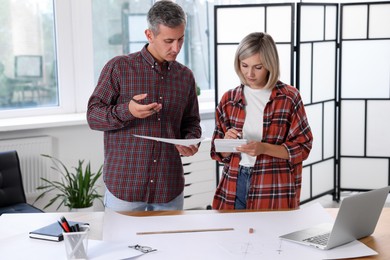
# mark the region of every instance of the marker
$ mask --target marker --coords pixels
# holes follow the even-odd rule
[[[64,227],[60,221],[57,221],[60,226],[64,232],[68,232],[67,231]]]
[[[79,224],[77,222],[74,226],[76,232],[79,232],[80,230]]]
[[[62,225],[66,232],[70,232],[71,230],[71,228],[68,222],[64,216],[63,217],[62,215],[61,220]]]

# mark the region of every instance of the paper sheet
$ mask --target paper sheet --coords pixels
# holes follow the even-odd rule
[[[245,139],[214,139],[215,149],[216,152],[237,152],[236,147],[241,146],[239,145],[247,144],[247,140]]]
[[[137,257],[144,254],[137,250],[127,247],[131,244],[123,242],[121,243],[117,243],[95,240],[88,240],[88,259],[93,260],[101,260],[124,259],[129,259]]]
[[[64,242],[57,242],[34,239],[29,238],[27,234],[23,234],[21,235],[12,237],[12,239],[0,239],[0,249],[1,255],[0,259],[36,259],[43,260],[62,259],[66,259],[65,245]],[[88,240],[87,256],[89,260],[101,260],[124,259],[132,259],[144,254],[137,250],[128,247],[129,243],[124,240],[121,242],[108,242],[97,240]]]
[[[103,228],[103,241],[120,241],[127,238],[133,243],[149,246],[158,250],[155,254],[142,256],[143,259],[192,259],[202,259],[229,260],[244,259],[248,260],[255,259],[284,259],[292,260],[297,259],[301,260],[303,255],[307,259],[346,258],[373,255],[378,254],[360,242],[356,241],[334,249],[324,251],[295,243],[281,240],[280,235],[324,222],[334,222],[333,218],[324,210],[320,204],[316,204],[294,211],[234,213],[220,214],[192,214],[173,216],[145,217],[132,217],[106,210]],[[208,228],[235,228],[231,231],[215,232],[202,232],[171,234],[162,234],[142,236],[135,233],[150,231],[190,229],[206,229]],[[254,233],[248,232],[250,228],[254,228]]]
[[[188,260],[199,259],[232,260],[243,259],[247,260],[256,259],[297,259],[301,260],[303,255],[307,259],[332,259],[367,256],[378,254],[357,240],[353,242],[330,250],[321,250],[282,240],[277,237],[283,234],[325,222],[332,222],[333,219],[318,203],[298,210],[282,212],[253,212],[218,214],[213,212],[201,214],[191,214],[172,216],[148,217],[131,217],[107,210],[104,214],[103,235],[103,241],[89,239],[88,252],[89,259],[117,259],[121,258],[152,259]],[[0,245],[1,259],[66,259],[64,243],[32,239],[28,237],[28,232],[39,227],[56,220],[63,214],[69,219],[77,221],[83,221],[91,223],[91,238],[95,228],[100,230],[103,212],[95,212],[82,215],[78,213],[62,213],[3,214],[0,218]],[[169,230],[208,229],[211,228],[231,228],[235,230],[216,232],[207,232],[172,234],[144,235],[136,235],[137,232]],[[145,254],[137,258],[140,252],[127,247],[136,244],[156,248],[156,252]],[[248,232],[250,228],[254,229],[253,233]]]
[[[204,137],[196,139],[177,139],[161,138],[148,136],[138,135],[133,135],[133,136],[146,139],[173,144],[181,145],[186,146],[195,145],[201,142],[206,140],[206,138]]]

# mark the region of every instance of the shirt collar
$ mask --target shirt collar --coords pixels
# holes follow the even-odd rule
[[[155,59],[147,49],[148,43],[141,49],[141,54],[142,56],[145,60],[152,68],[156,68],[159,70],[158,62]],[[163,66],[167,66],[165,67],[169,70],[171,70],[172,67],[174,62],[163,61]]]
[[[287,90],[284,86],[286,85],[280,81],[278,81],[275,86],[272,90],[270,97],[270,100],[272,100],[276,98],[277,96],[282,95],[287,95]],[[242,84],[238,87],[237,92],[236,96],[235,94],[234,101],[233,99],[234,104],[240,104],[246,105],[246,102],[244,94],[244,87],[246,87]]]
[[[282,95],[287,95],[288,93],[287,94],[287,89],[285,88],[285,84],[280,81],[276,81],[278,82],[276,83],[274,88],[273,88],[271,93],[270,100],[272,100],[276,98],[277,96]]]
[[[246,103],[244,95],[244,85],[242,84],[237,88],[237,92],[234,98],[233,103],[236,104],[241,104],[245,105]]]

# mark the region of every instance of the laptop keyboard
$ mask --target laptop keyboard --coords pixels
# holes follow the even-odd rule
[[[327,243],[330,233],[326,233],[319,235],[308,238],[303,240],[304,241],[316,244],[323,245],[325,246]]]

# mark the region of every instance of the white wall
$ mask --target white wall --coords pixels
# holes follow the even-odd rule
[[[103,132],[96,131],[90,129],[86,122],[85,122],[80,125],[55,127],[12,131],[0,132],[0,139],[10,139],[50,135],[53,139],[53,156],[61,160],[66,165],[70,167],[77,166],[78,160],[91,161],[91,166],[93,171],[97,171],[104,161],[103,146]],[[213,115],[209,115],[206,119],[202,120],[203,136],[211,137],[214,126],[214,119],[210,118]],[[35,204],[38,208],[42,208],[46,205],[49,198],[47,196]],[[104,195],[105,188],[102,178],[99,182],[100,187],[99,192]],[[96,201],[94,207],[95,211],[103,210],[103,207],[101,203]],[[52,206],[44,211],[51,212],[55,211],[58,205],[56,202],[55,206]],[[30,204],[35,200],[35,196],[27,199]],[[67,211],[67,208],[61,207],[59,211]]]
[[[104,159],[103,152],[103,132],[100,132],[91,130],[87,124],[82,125],[54,127],[37,129],[2,132],[1,133],[1,139],[9,139],[29,137],[49,135],[53,138],[53,156],[58,158],[66,165],[70,167],[77,166],[79,160],[91,161],[91,167],[93,171],[97,171],[99,167],[103,164]],[[42,208],[47,202],[46,197],[45,199],[37,202],[35,206]],[[100,187],[99,191],[103,194],[104,190],[104,185],[101,179],[99,183]],[[103,208],[100,202],[95,204],[95,211]],[[57,205],[46,210],[47,211],[53,211],[56,209]],[[28,202],[31,203],[36,199],[34,198],[28,198]],[[68,210],[62,208],[60,210]]]

